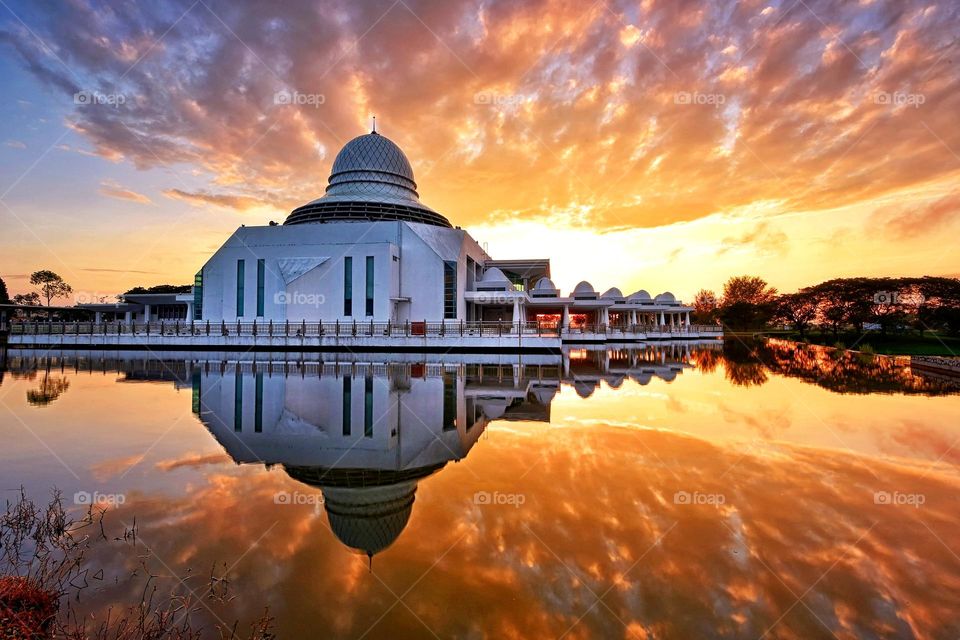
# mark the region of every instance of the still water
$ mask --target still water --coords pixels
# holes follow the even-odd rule
[[[136,522],[137,543],[120,548],[104,544],[90,561],[104,572],[85,589],[80,607],[92,614],[139,599],[138,568],[148,561],[162,590],[184,589],[195,576],[217,575],[227,593],[193,614],[210,625],[239,620],[242,628],[269,608],[279,637],[396,638],[955,638],[960,636],[960,384],[915,373],[904,360],[863,357],[773,341],[757,345],[729,342],[570,350],[562,356],[437,356],[338,354],[164,354],[8,351],[0,381],[0,488],[12,500],[22,487],[36,499],[59,487],[71,509],[93,502],[107,510],[105,523],[122,529]]]

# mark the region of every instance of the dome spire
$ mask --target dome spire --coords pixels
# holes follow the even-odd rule
[[[372,129],[371,133],[373,134],[377,134],[376,127],[376,115],[372,116]]]

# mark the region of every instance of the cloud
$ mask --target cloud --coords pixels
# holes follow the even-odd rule
[[[885,230],[895,237],[914,237],[936,233],[949,224],[957,221],[960,216],[960,191],[948,195],[924,207],[902,210],[888,218],[884,224]]]
[[[568,0],[411,2],[333,2],[321,13],[308,1],[236,5],[222,0],[197,5],[183,0],[116,13],[79,1],[48,14],[36,30],[81,77],[97,77],[99,86],[84,86],[27,33],[13,27],[2,35],[29,71],[70,100],[78,89],[125,96],[122,105],[72,105],[71,125],[104,158],[128,160],[141,168],[187,164],[213,177],[205,190],[190,194],[170,188],[173,197],[245,210],[266,202],[287,210],[322,194],[332,157],[318,158],[317,148],[337,149],[368,126],[368,115],[376,112],[383,133],[397,140],[412,159],[425,201],[465,225],[483,220],[494,208],[536,212],[587,203],[591,225],[605,227],[648,226],[693,219],[760,200],[784,199],[784,210],[811,210],[839,206],[959,173],[949,148],[960,148],[960,133],[951,120],[960,107],[957,67],[944,62],[960,22],[960,6],[941,2],[931,14],[922,1],[858,3],[824,0],[782,11],[747,2],[732,8],[709,2],[612,2],[600,8]],[[919,108],[875,102],[881,92],[924,95]],[[274,104],[279,90],[323,96],[322,104]],[[681,91],[694,96],[687,104],[676,100]]]
[[[134,191],[126,188],[111,180],[104,180],[97,191],[102,195],[113,198],[135,202],[141,204],[153,204],[149,197]]]
[[[160,273],[155,271],[149,271],[125,269],[97,268],[80,268],[81,271],[101,273],[109,273],[132,274],[155,274]]]
[[[26,145],[24,142],[17,140],[6,140],[5,145],[12,148],[21,149],[26,149]]]
[[[738,248],[756,249],[760,254],[778,254],[785,253],[788,248],[788,236],[780,230],[772,229],[769,222],[764,221],[758,224],[752,229],[737,237],[726,237],[721,241],[721,245],[716,254],[721,255]]]
[[[163,192],[167,197],[184,201],[196,206],[211,205],[223,208],[236,209],[242,211],[264,206],[270,206],[270,203],[248,196],[232,194],[212,193],[203,191],[199,192],[188,192],[178,189],[168,189]]]

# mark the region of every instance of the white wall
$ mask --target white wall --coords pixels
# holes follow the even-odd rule
[[[203,267],[203,320],[235,322],[237,318],[236,291],[237,260],[245,260],[244,322],[261,321],[351,321],[422,320],[437,321],[443,318],[443,264],[445,260],[458,261],[458,318],[464,317],[463,293],[466,283],[465,257],[469,254],[482,263],[485,257],[478,244],[462,230],[399,222],[355,222],[263,227],[240,227]],[[327,258],[324,263],[288,283],[284,282],[278,261],[285,258]],[[365,315],[366,256],[374,256],[375,266],[374,316]],[[348,256],[353,258],[353,308],[350,317],[343,314],[344,280],[344,259]],[[263,316],[257,316],[257,259],[265,259],[265,295]],[[390,298],[409,297],[411,302],[395,305]]]

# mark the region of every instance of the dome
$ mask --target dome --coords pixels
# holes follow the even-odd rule
[[[535,284],[531,290],[531,295],[534,297],[558,297],[559,293],[557,288],[550,278],[542,277]]]
[[[488,284],[497,283],[505,283],[510,284],[510,282],[502,270],[496,267],[491,267],[485,271],[480,280],[480,282]]]
[[[389,547],[399,536],[405,528],[410,517],[417,487],[416,481],[409,481],[400,484],[368,488],[327,488],[323,489],[324,505],[333,533],[346,546],[371,556]]]
[[[670,304],[676,304],[676,300],[673,294],[669,292],[665,292],[656,296],[655,300],[657,303]]]
[[[581,281],[574,289],[572,294],[574,298],[597,298],[597,293],[589,282],[585,281]]]
[[[602,294],[601,298],[610,299],[620,299],[625,298],[619,288],[613,287]]]
[[[632,302],[647,302],[652,300],[650,294],[645,290],[642,289],[630,295],[628,299]]]
[[[334,160],[324,196],[294,210],[288,217],[285,224],[355,221],[401,221],[416,222],[446,227],[452,226],[447,219],[420,202],[411,165],[403,151],[392,141],[376,132],[352,138],[340,151]]]

